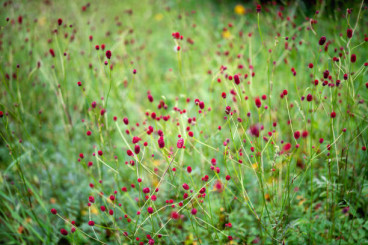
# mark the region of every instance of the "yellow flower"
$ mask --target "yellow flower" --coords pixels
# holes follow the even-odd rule
[[[296,199],[299,200],[298,205],[299,206],[303,205],[303,204],[306,200],[303,196],[299,195],[297,195]]]
[[[258,167],[258,163],[253,163],[255,164],[252,164],[253,169],[255,169],[255,171]]]
[[[159,13],[154,16],[154,17],[156,21],[161,21],[163,18],[163,14]]]
[[[153,187],[154,185],[157,189],[157,187],[159,183],[159,182],[158,178],[154,177],[153,176],[152,181]]]
[[[91,213],[94,214],[98,214],[98,211],[96,207],[94,206],[92,206],[91,209]]]
[[[154,160],[154,162],[153,160],[154,166],[160,166],[161,164],[162,163],[158,160]]]
[[[243,5],[239,4],[235,6],[234,11],[236,14],[240,15],[244,15],[246,12],[246,10]]]
[[[46,18],[44,17],[42,17],[38,19],[38,21],[39,25],[44,26],[46,22]]]
[[[270,201],[270,196],[267,192],[265,195],[265,199],[268,201]]]
[[[228,39],[230,39],[231,35],[230,31],[228,30],[224,31],[222,33],[223,38]]]

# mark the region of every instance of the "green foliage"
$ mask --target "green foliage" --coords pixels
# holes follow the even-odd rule
[[[334,1],[321,1],[316,4],[300,1],[261,5],[263,10],[257,15],[255,5],[223,1],[110,1],[78,2],[74,1],[3,1],[0,13],[0,116],[0,198],[0,244],[148,244],[148,234],[159,244],[367,244],[368,224],[367,150],[368,127],[367,22],[367,5],[363,2],[348,2],[349,6],[336,8]],[[158,148],[159,130],[163,133],[165,147]],[[185,149],[176,147],[179,134],[184,140]],[[126,152],[134,150],[136,145],[140,145],[140,152],[131,157]],[[321,36],[326,36],[327,42],[322,47],[318,43]],[[174,32],[180,32],[184,40],[172,38]],[[347,28],[354,30],[352,39],[346,37]],[[105,50],[112,50],[111,60],[106,58]],[[133,136],[141,137],[141,141],[132,144]],[[240,75],[240,84],[235,84],[235,75]],[[258,96],[262,105],[258,108],[255,103]],[[183,190],[183,183],[189,184],[190,190]],[[351,61],[351,54],[357,54],[356,62]],[[68,236],[62,235],[60,229],[67,229]],[[129,118],[129,126],[122,121],[124,117]],[[51,208],[57,209],[57,216],[50,212]],[[307,94],[313,95],[312,101],[307,101]],[[87,224],[91,219],[96,224],[92,227]],[[153,208],[152,215],[147,212],[148,206]],[[148,194],[141,191],[146,187],[150,188]],[[331,78],[323,77],[327,69]],[[300,138],[294,137],[296,131],[300,131]],[[153,126],[153,132],[147,133],[149,126]],[[196,101],[205,103],[201,109]],[[148,94],[152,94],[153,102],[149,101]],[[91,195],[96,202],[88,202]],[[345,8],[353,9],[350,15]]]

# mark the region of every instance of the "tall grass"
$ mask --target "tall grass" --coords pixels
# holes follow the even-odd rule
[[[350,2],[338,9],[331,9],[331,2],[322,1],[310,6],[300,1],[277,4],[242,4],[218,1],[106,1],[96,2],[60,1],[51,2],[3,1],[1,10],[0,123],[1,215],[0,226],[1,242],[8,244],[305,244],[368,244],[367,199],[367,106],[368,92],[367,5],[363,2]]]

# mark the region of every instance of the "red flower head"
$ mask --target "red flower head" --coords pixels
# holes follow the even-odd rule
[[[55,57],[55,53],[53,49],[49,49],[49,53],[50,53],[52,57]]]
[[[261,6],[259,3],[256,7],[257,14],[258,13],[262,12],[261,11]]]
[[[351,56],[351,62],[354,63],[356,62],[356,56],[357,55],[353,54]]]
[[[177,147],[179,148],[183,148],[184,143],[184,139],[183,138],[179,138],[177,142]]]
[[[65,236],[68,235],[68,231],[63,228],[61,230],[60,228],[60,233]]]
[[[353,30],[351,29],[347,29],[347,36],[348,38],[352,38],[353,32]]]
[[[135,145],[135,149],[134,150],[136,154],[139,154],[140,150],[140,146],[139,145]]]
[[[282,152],[281,150],[281,154],[288,152],[291,148],[291,144],[290,143],[286,143],[283,147]]]
[[[259,108],[260,108],[262,104],[260,98],[258,97],[255,98],[255,103],[258,109]]]
[[[161,136],[160,137],[158,140],[159,149],[160,148],[164,148],[165,146],[164,138]]]
[[[257,124],[253,125],[252,124],[249,128],[249,133],[254,136],[257,137],[259,137],[260,133],[259,125]]]
[[[182,185],[183,189],[188,190],[190,189],[188,188],[190,188],[188,184],[185,183]]]
[[[107,49],[106,54],[107,59],[110,59],[112,54],[111,55],[111,51],[109,49],[108,51]]]
[[[320,46],[324,45],[324,44],[326,41],[326,37],[324,36],[322,36],[319,41],[319,45],[322,45]]]
[[[234,81],[238,86],[240,84],[240,80],[238,75],[236,75],[238,74],[234,75]]]

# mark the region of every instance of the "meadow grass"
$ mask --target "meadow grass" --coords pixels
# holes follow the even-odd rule
[[[368,244],[368,188],[367,184],[368,94],[368,29],[367,4],[363,1],[352,1],[336,7],[334,1],[319,1],[315,4],[298,1],[241,4],[235,1],[40,1],[1,1],[0,20],[0,92],[0,175],[0,242],[6,244]]]

